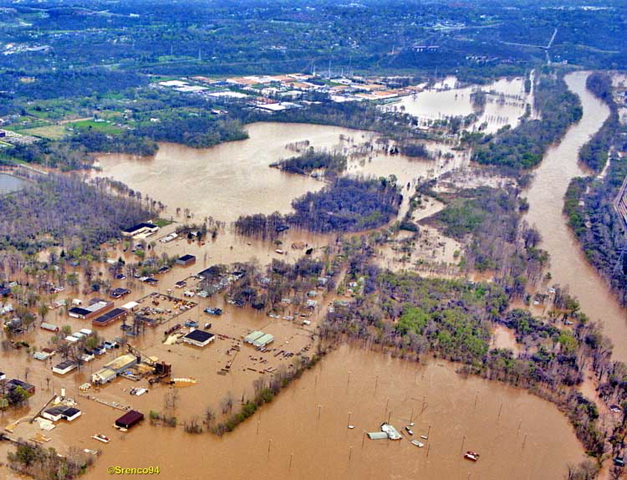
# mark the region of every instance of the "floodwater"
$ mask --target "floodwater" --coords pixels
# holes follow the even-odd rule
[[[282,212],[289,213],[292,200],[308,192],[320,190],[325,184],[315,178],[284,173],[268,166],[273,162],[296,155],[294,151],[286,149],[286,145],[307,140],[317,149],[337,148],[350,153],[356,145],[374,141],[374,133],[329,126],[271,123],[257,123],[247,126],[250,139],[220,145],[207,149],[196,149],[174,144],[160,144],[160,149],[153,159],[119,154],[103,155],[99,157],[100,175],[122,181],[130,187],[166,204],[172,216],[178,208],[187,208],[198,217],[211,217],[224,221],[234,221],[242,214]],[[441,162],[429,161],[410,161],[402,156],[390,156],[374,151],[359,161],[351,161],[348,173],[380,176],[395,173],[401,182],[406,182],[434,171],[444,171],[460,164],[459,160],[442,158]],[[450,148],[441,145],[442,154],[451,152]]]
[[[124,434],[115,432],[110,424],[121,413],[93,403],[85,404],[85,416],[73,425],[61,425],[69,441],[83,448],[102,448],[103,454],[85,477],[89,479],[111,478],[106,472],[107,466],[159,466],[163,478],[191,479],[212,478],[244,479],[249,478],[339,479],[410,478],[438,479],[497,478],[517,479],[562,478],[568,463],[577,463],[583,459],[582,449],[564,416],[551,404],[519,390],[475,378],[464,379],[457,375],[450,364],[431,362],[424,366],[345,346],[330,355],[234,432],[220,439],[207,435],[186,435],[181,430],[150,426],[147,422]],[[398,442],[365,440],[364,432],[377,430],[381,422],[388,419],[399,429],[413,420],[414,439],[428,433],[425,448],[416,448],[406,438]],[[88,437],[95,432],[103,432],[112,439],[108,445],[102,445]],[[481,453],[479,462],[473,463],[461,458],[466,449]]]
[[[28,184],[28,182],[17,177],[3,173],[0,173],[0,195],[21,190]]]
[[[51,375],[50,370],[23,354],[24,365],[15,366],[16,353],[0,352],[9,377],[27,378],[39,390],[31,402],[34,411],[51,396],[46,379],[51,378],[51,389],[67,386],[69,394],[77,398],[84,416],[71,424],[61,423],[48,443],[63,452],[71,445],[104,451],[85,479],[108,479],[107,466],[138,467],[159,466],[163,478],[265,478],[332,479],[339,478],[512,479],[562,478],[567,464],[583,460],[583,450],[566,418],[551,404],[517,389],[475,378],[462,379],[449,363],[431,361],[423,366],[377,353],[344,346],[331,354],[230,435],[219,439],[207,434],[189,435],[178,429],[150,426],[148,421],[123,435],[111,427],[122,412],[78,396],[77,388],[96,367],[96,362],[65,378]],[[334,127],[261,123],[248,126],[251,139],[200,151],[166,143],[154,159],[140,159],[123,155],[101,156],[102,172],[168,205],[171,216],[177,207],[190,209],[196,219],[207,216],[229,221],[243,213],[289,211],[291,199],[325,185],[313,178],[288,175],[267,166],[272,162],[295,154],[284,145],[308,139],[318,149],[374,141],[373,134]],[[217,375],[217,370],[225,365],[231,340],[220,340],[200,351],[184,345],[161,345],[163,326],[132,344],[173,364],[175,377],[196,376],[198,385],[179,389],[174,414],[183,421],[202,414],[207,406],[218,411],[221,398],[230,391],[237,403],[250,396],[254,379],[263,376],[259,371],[283,361],[265,353],[265,364],[261,354],[243,345],[230,375]],[[554,194],[556,177],[572,166],[555,165],[549,156],[562,145],[548,153],[529,194],[532,223],[538,224],[554,262],[553,274],[556,281],[571,284],[571,292],[580,297],[585,312],[595,318],[572,283],[584,281],[581,272],[591,272],[560,217],[563,192],[551,200],[543,201],[545,191]],[[288,259],[297,255],[287,246],[293,241],[322,243],[330,238],[301,236],[300,232],[289,232],[284,255],[268,252],[268,246],[252,240],[238,239],[226,232],[205,247],[183,240],[157,245],[157,253],[193,253],[199,258],[196,266],[183,270],[175,267],[156,288],[133,285],[133,296],[173,288],[173,283],[213,263],[247,259],[263,251],[262,263],[272,257]],[[169,324],[191,318],[214,323],[213,331],[236,338],[255,328],[275,334],[275,347],[297,351],[311,344],[311,329],[283,320],[271,319],[250,309],[225,308],[225,315],[215,320],[200,312],[207,305],[223,306],[222,299],[197,300],[201,305]],[[351,163],[350,173],[395,174],[403,184],[423,175],[432,176],[464,164],[466,157],[424,162],[374,153]],[[96,394],[99,398],[131,405],[147,414],[151,410],[163,411],[171,388],[158,385],[143,397],[131,397],[127,390],[139,384],[120,378]],[[570,131],[563,143],[575,143],[573,156],[555,158],[576,163],[576,150],[603,121],[603,106],[583,90],[585,78],[570,76],[568,85],[583,96],[584,120]],[[416,448],[407,439],[397,442],[364,440],[364,431],[374,431],[386,419],[399,428],[413,420],[415,437],[429,433],[425,448]],[[580,268],[559,280],[555,265],[561,261],[560,248],[568,246],[563,261],[581,260]],[[49,313],[50,320],[78,329],[85,325],[57,311]],[[480,462],[472,463],[461,457],[467,449],[481,453]],[[104,445],[90,438],[95,432],[110,436],[111,443]],[[105,339],[119,335],[118,324],[105,329]],[[23,411],[6,415],[3,424],[27,414]],[[608,291],[603,313],[611,312],[611,296]],[[44,346],[42,338],[53,334],[36,332],[38,346]],[[551,229],[559,230],[557,247],[552,241]],[[571,137],[581,125],[588,125],[573,141]],[[597,277],[592,283],[603,291],[603,284]],[[498,344],[511,343],[511,338],[501,337]],[[544,215],[554,219],[541,227]],[[24,431],[17,429],[16,436],[29,437]],[[65,291],[68,298],[81,295]],[[0,444],[1,456],[8,448]]]
[[[440,85],[433,89],[402,98],[400,103],[394,105],[398,107],[404,107],[404,111],[416,117],[424,122],[442,119],[451,116],[466,116],[476,112],[471,100],[471,94],[479,88],[487,93],[484,111],[470,129],[476,129],[485,124],[481,131],[492,133],[506,125],[510,125],[513,128],[518,125],[520,116],[524,115],[526,103],[532,104],[532,95],[524,93],[524,79],[520,77],[511,79],[503,78],[491,84],[479,87],[475,86],[456,88],[456,82],[449,81],[444,85]]]
[[[571,178],[590,174],[578,164],[578,151],[601,126],[609,114],[609,108],[585,89],[585,83],[589,72],[577,72],[566,76],[568,87],[580,97],[583,107],[583,116],[580,122],[569,130],[559,145],[548,150],[542,162],[535,172],[535,177],[527,195],[530,206],[526,221],[538,228],[543,238],[541,247],[550,253],[552,282],[569,286],[570,293],[579,299],[582,311],[592,319],[603,323],[605,334],[611,338],[614,344],[614,356],[616,360],[627,361],[627,310],[621,308],[604,281],[587,261],[581,250],[581,246],[575,239],[566,223],[566,219],[562,213],[563,198]]]

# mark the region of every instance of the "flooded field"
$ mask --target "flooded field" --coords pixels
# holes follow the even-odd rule
[[[181,428],[153,426],[148,421],[124,434],[113,429],[112,424],[124,411],[96,401],[136,408],[148,417],[149,411],[168,412],[182,422],[202,419],[207,409],[218,413],[229,398],[235,409],[254,394],[254,380],[268,378],[275,369],[288,368],[299,354],[310,356],[315,348],[313,332],[331,298],[317,297],[319,304],[305,322],[289,305],[279,317],[228,304],[220,293],[209,299],[190,298],[199,305],[180,314],[175,310],[168,322],[131,341],[144,354],[173,364],[173,377],[193,379],[196,383],[180,388],[119,378],[104,387],[81,392],[78,387],[107,362],[126,350],[117,350],[83,366],[82,371],[64,377],[52,374],[49,368],[61,360],[36,362],[23,347],[19,352],[4,344],[0,354],[7,375],[31,382],[38,389],[28,408],[3,414],[2,426],[23,419],[14,429],[14,437],[31,438],[40,430],[27,420],[63,386],[84,414],[72,423],[61,421],[45,444],[66,453],[70,446],[102,450],[103,454],[84,478],[105,479],[107,466],[137,467],[160,466],[162,478],[295,478],[308,480],[349,478],[512,479],[563,478],[567,464],[582,461],[584,452],[567,420],[553,405],[515,388],[475,378],[463,379],[455,373],[455,365],[430,360],[424,365],[392,359],[387,355],[341,346],[231,434],[218,438],[208,434],[185,434]],[[504,186],[504,178],[479,175],[467,167],[469,154],[456,152],[443,144],[426,144],[436,160],[418,161],[363,147],[377,144],[375,134],[326,126],[260,123],[247,126],[251,139],[200,150],[164,143],[154,158],[142,159],[124,155],[101,155],[102,175],[119,180],[169,206],[165,216],[181,221],[175,210],[189,209],[191,223],[208,217],[229,222],[246,213],[289,212],[292,199],[325,186],[314,178],[285,174],[268,166],[273,162],[296,154],[285,146],[308,139],[315,148],[336,148],[351,155],[347,173],[380,176],[396,175],[404,193],[411,191],[419,177],[436,177],[448,171],[458,170],[441,188],[484,185]],[[576,163],[576,150],[602,123],[608,110],[585,90],[585,75],[569,75],[567,84],[583,98],[584,118],[545,159],[529,192],[529,222],[539,227],[552,259],[552,276],[581,300],[583,310],[593,319],[602,318],[615,341],[627,333],[626,316],[580,253],[561,216],[562,197],[571,176],[582,173]],[[196,255],[195,266],[172,268],[154,287],[131,278],[110,282],[133,290],[129,298],[116,301],[118,307],[130,300],[142,300],[140,307],[172,309],[176,302],[150,294],[168,292],[183,300],[183,291],[196,289],[198,271],[215,264],[252,260],[263,266],[274,258],[293,262],[307,246],[318,256],[336,237],[289,230],[278,245],[235,236],[228,226],[219,229],[217,238],[201,242],[178,239],[166,244],[158,241],[176,228],[173,223],[148,240],[155,255]],[[395,270],[417,266],[421,260],[432,262],[425,274],[452,275],[462,245],[427,227],[421,227],[424,234],[411,248],[410,261],[404,260],[403,244],[412,234],[403,232],[378,252],[380,264]],[[202,349],[169,341],[164,331],[190,320],[211,324],[216,341]],[[413,433],[396,442],[366,440],[364,433],[378,430],[383,420],[401,428],[413,422]],[[270,350],[261,353],[240,340],[254,329],[274,335]],[[74,332],[92,323],[68,317],[61,308],[48,313],[46,321],[71,327]],[[50,344],[53,333],[37,329],[24,334],[25,341],[40,348]],[[512,331],[497,327],[492,345],[517,350]],[[440,210],[444,204],[430,199],[413,213],[416,222]],[[122,244],[108,248],[109,259],[137,260]],[[522,79],[496,81],[499,91],[515,93],[522,89]],[[57,298],[95,298],[80,286],[62,291]],[[98,332],[109,341],[123,334],[118,322]],[[455,102],[468,102],[458,91],[446,108],[466,108]],[[462,458],[467,449],[482,454],[477,464]],[[217,318],[202,312],[207,307],[221,307],[225,313]],[[489,101],[484,114],[493,113],[495,130],[501,121]],[[105,446],[90,437],[100,432],[112,440]],[[148,393],[139,397],[129,394],[134,387],[148,387]],[[627,358],[627,346],[617,346],[619,359]],[[410,444],[411,438],[426,443],[422,449]],[[0,456],[5,455],[9,445],[0,443]],[[176,281],[186,280],[186,287],[177,290]],[[400,216],[407,207],[407,194]]]
[[[571,178],[590,174],[578,164],[578,151],[601,126],[609,114],[609,108],[585,89],[585,85],[588,72],[579,72],[566,76],[568,87],[579,96],[583,105],[583,116],[580,122],[569,130],[559,145],[548,150],[542,162],[535,172],[535,177],[527,195],[530,206],[526,221],[538,228],[543,238],[541,247],[549,251],[551,259],[550,271],[553,277],[553,282],[570,286],[570,294],[578,297],[583,312],[593,320],[603,322],[605,334],[614,341],[614,359],[627,361],[627,343],[622,340],[627,337],[627,310],[621,308],[604,281],[586,260],[580,245],[573,236],[562,213],[563,198]]]
[[[525,113],[526,105],[532,103],[532,96],[524,92],[524,79],[519,77],[511,79],[501,79],[489,85],[458,88],[454,78],[442,84],[436,85],[436,88],[405,97],[396,106],[425,122],[441,119],[450,116],[467,116],[477,111],[473,104],[471,95],[479,89],[486,93],[485,108],[471,129],[476,129],[485,124],[482,130],[488,133],[492,133],[506,125],[510,125],[513,129],[519,122],[519,117]]]
[[[81,401],[84,416],[71,424],[61,424],[59,431],[64,441],[82,448],[99,448],[104,452],[85,479],[109,479],[106,466],[160,466],[163,478],[227,478],[231,479],[258,478],[338,479],[343,478],[413,478],[438,479],[497,478],[518,479],[561,478],[568,463],[582,460],[583,452],[566,420],[553,405],[518,390],[475,378],[461,379],[450,364],[431,362],[424,366],[392,359],[385,355],[344,347],[334,352],[233,433],[218,439],[207,434],[189,435],[178,429],[150,426],[148,421],[126,433],[118,433],[110,425],[122,412],[91,402]],[[364,439],[364,432],[377,431],[381,423],[388,420],[399,429],[413,421],[413,435],[396,442]],[[481,460],[475,464],[461,457],[467,449],[481,453]],[[89,437],[96,432],[103,432],[112,439],[105,446]],[[413,438],[419,438],[426,446],[419,449],[408,441]],[[176,408],[183,416],[190,407],[182,404]],[[181,398],[194,387],[179,390]],[[158,394],[153,391],[141,399]]]
[[[292,200],[308,192],[320,190],[325,184],[313,178],[288,174],[268,166],[274,162],[297,154],[287,149],[286,145],[307,140],[316,149],[330,149],[334,147],[350,153],[352,145],[375,141],[375,134],[335,127],[297,124],[258,123],[247,126],[250,139],[220,145],[207,149],[197,149],[171,144],[161,144],[159,151],[154,158],[142,158],[125,155],[104,155],[99,158],[100,175],[114,178],[166,204],[170,215],[174,215],[176,208],[188,209],[197,217],[211,217],[225,221],[233,221],[243,214],[282,212],[290,212]],[[389,156],[375,152],[358,161],[351,161],[348,173],[380,176],[394,174],[403,182],[422,176],[427,176],[429,171],[445,170],[445,167],[434,161],[410,161],[401,156]],[[442,159],[442,165],[449,169],[457,165],[455,161]],[[451,151],[443,145],[439,150]]]

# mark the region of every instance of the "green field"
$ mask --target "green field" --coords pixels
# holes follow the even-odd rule
[[[75,130],[87,130],[91,129],[107,134],[118,134],[122,133],[123,129],[119,127],[113,125],[108,122],[98,122],[91,120],[84,120],[67,124],[75,128]]]
[[[67,132],[64,125],[49,125],[45,126],[21,130],[20,133],[53,140],[59,139],[65,136]]]

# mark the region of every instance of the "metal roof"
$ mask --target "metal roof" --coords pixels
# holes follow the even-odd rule
[[[273,335],[269,334],[265,334],[253,341],[252,344],[257,347],[262,347],[274,341],[274,339]]]
[[[260,338],[264,335],[264,332],[260,331],[253,331],[244,338],[245,343],[252,343],[256,340]]]

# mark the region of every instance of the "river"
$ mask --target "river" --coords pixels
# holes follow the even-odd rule
[[[526,219],[531,225],[535,225],[542,235],[541,247],[550,252],[552,283],[557,283],[569,287],[570,294],[578,298],[582,310],[591,320],[603,322],[605,334],[611,338],[614,344],[614,356],[616,360],[627,361],[627,310],[621,307],[603,279],[587,261],[578,243],[571,232],[562,213],[565,193],[572,177],[589,175],[578,162],[578,151],[602,125],[609,114],[609,110],[605,103],[593,96],[585,87],[588,72],[578,72],[567,75],[566,81],[570,90],[579,95],[583,106],[583,116],[579,123],[570,128],[560,143],[547,151],[540,166],[536,169],[534,179],[527,193],[530,206]]]

